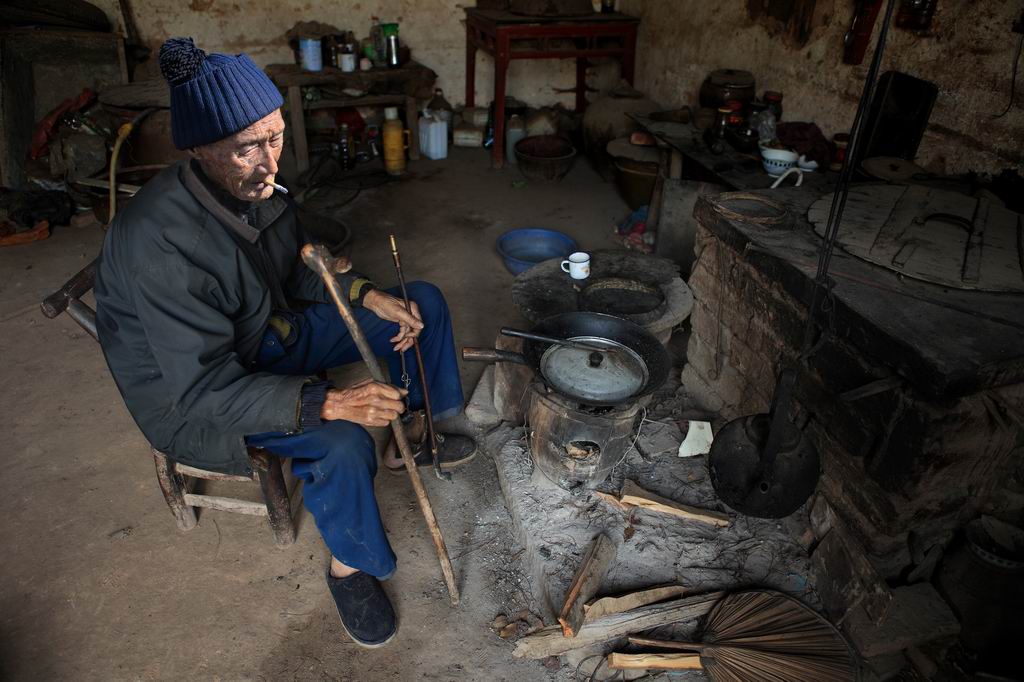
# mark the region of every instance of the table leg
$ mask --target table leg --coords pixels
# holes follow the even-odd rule
[[[472,36],[473,28],[467,23],[466,29],[467,33],[466,40],[466,67],[465,80],[466,78],[465,103],[466,108],[475,106],[475,76],[477,48],[472,40]]]
[[[505,95],[510,52],[508,38],[499,35],[497,42],[497,48],[495,52],[495,83],[494,106],[494,141],[492,151],[492,166],[497,169],[504,168],[505,156],[504,144],[505,140]]]
[[[582,57],[576,58],[576,90],[575,109],[577,113],[581,113],[585,111],[587,105],[586,94],[586,81],[587,59]]]
[[[420,148],[418,116],[417,100],[413,97],[406,97],[406,123],[408,127],[410,139],[409,146],[409,155],[411,160],[420,160]]]
[[[304,113],[302,103],[302,95],[300,86],[288,86],[288,101],[290,113],[291,134],[298,172],[303,173],[309,169],[309,158],[306,133],[304,122]]]

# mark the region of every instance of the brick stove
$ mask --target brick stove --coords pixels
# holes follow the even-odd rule
[[[1021,474],[1024,381],[1024,296],[953,290],[905,278],[836,250],[833,260],[833,304],[824,325],[834,331],[823,336],[796,386],[797,407],[821,456],[823,474],[818,490],[852,529],[881,574],[893,577],[911,563],[911,545],[925,548],[948,539],[950,532],[981,512],[990,511],[1002,486]],[[696,299],[691,318],[692,332],[681,382],[705,407],[728,419],[768,410],[780,362],[793,361],[801,344],[820,242],[804,217],[815,196],[788,189],[762,194],[788,207],[784,221],[763,220],[763,207],[728,194],[701,198],[697,205],[697,259],[688,283]]]

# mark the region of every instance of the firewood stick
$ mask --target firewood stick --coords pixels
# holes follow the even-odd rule
[[[616,548],[612,540],[602,532],[591,544],[575,575],[557,620],[562,625],[564,637],[575,637],[583,623],[585,618],[584,603],[595,595],[616,553]]]
[[[608,656],[608,668],[614,670],[703,670],[703,666],[699,655],[683,654],[634,654],[612,653]]]
[[[641,637],[629,636],[628,642],[634,645],[675,650],[696,651],[700,651],[705,645],[701,643],[690,643],[678,641],[653,639]]]
[[[349,305],[340,294],[337,281],[333,275],[333,258],[323,245],[306,244],[301,251],[304,263],[322,278],[372,377],[376,382],[387,383],[376,358]],[[459,604],[460,597],[447,549],[412,453],[411,449],[400,420],[396,418],[391,421],[391,426],[397,446],[409,476],[422,513],[431,535],[453,606]]]

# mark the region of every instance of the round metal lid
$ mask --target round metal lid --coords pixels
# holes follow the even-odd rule
[[[626,346],[605,338],[586,336],[579,336],[568,339],[610,350],[602,352],[552,345],[541,355],[540,366],[541,373],[548,385],[556,391],[580,401],[610,404],[627,400],[641,391],[646,386],[648,379],[647,367],[640,355]]]
[[[744,70],[728,69],[719,69],[711,72],[707,78],[715,85],[737,88],[753,88],[755,84],[755,79],[752,73]]]

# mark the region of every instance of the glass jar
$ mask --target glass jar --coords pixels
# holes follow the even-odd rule
[[[763,100],[767,108],[773,112],[777,121],[781,121],[783,112],[783,93],[778,91],[764,91]]]

